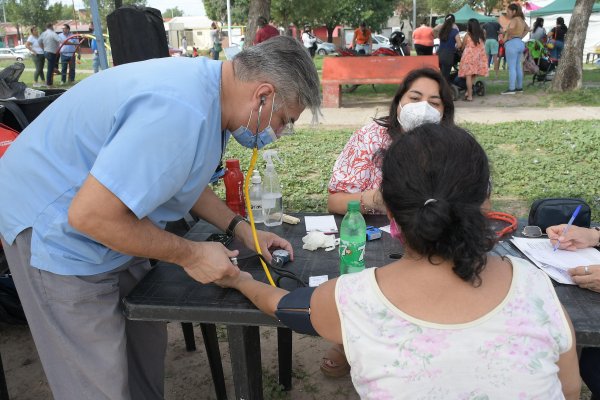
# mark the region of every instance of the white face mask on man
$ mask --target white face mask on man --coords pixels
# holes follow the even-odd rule
[[[403,106],[399,104],[400,110],[397,118],[402,128],[405,132],[415,128],[426,123],[439,123],[442,117],[441,113],[426,101],[420,101],[422,102],[408,103]]]

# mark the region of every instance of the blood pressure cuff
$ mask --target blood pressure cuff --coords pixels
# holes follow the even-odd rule
[[[305,287],[294,290],[283,297],[278,304],[275,314],[279,321],[294,331],[299,333],[319,336],[312,325],[310,318],[310,301],[315,288],[313,287]]]

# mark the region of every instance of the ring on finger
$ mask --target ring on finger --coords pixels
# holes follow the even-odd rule
[[[592,272],[589,271],[589,266],[584,266],[584,271],[586,275],[588,275]]]

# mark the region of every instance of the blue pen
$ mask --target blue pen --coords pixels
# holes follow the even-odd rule
[[[572,216],[568,222],[566,227],[564,228],[562,233],[561,236],[565,236],[568,230],[573,223],[579,212],[581,208],[580,204],[575,210]],[[554,246],[553,251],[555,251],[559,248],[560,243],[557,238],[557,242]]]

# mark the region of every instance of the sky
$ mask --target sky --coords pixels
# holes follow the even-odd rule
[[[147,0],[146,2],[147,6],[159,9],[162,12],[169,8],[177,7],[184,12],[184,16],[201,16],[205,15],[203,0]],[[72,4],[74,0],[50,0],[50,4],[62,1],[63,4]],[[82,0],[75,0],[74,4],[76,8],[85,8]]]

